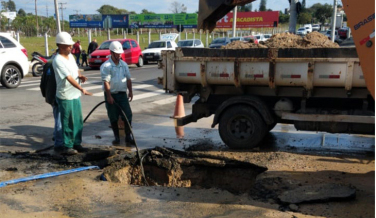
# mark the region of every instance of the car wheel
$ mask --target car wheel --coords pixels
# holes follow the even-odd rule
[[[232,107],[223,112],[220,118],[219,123],[219,133],[221,138],[225,144],[231,148],[242,149],[247,149],[255,147],[259,144],[266,134],[267,132],[267,126],[261,116],[256,110],[249,106],[240,105],[238,106]]]
[[[36,63],[32,66],[32,73],[34,77],[37,77],[42,76],[43,72],[43,64],[42,64],[38,62]]]
[[[1,84],[7,88],[17,88],[21,83],[21,74],[20,70],[15,66],[13,65],[5,65],[1,73]]]
[[[140,67],[142,67],[144,65],[144,61],[142,57],[140,56],[138,60],[137,66]]]

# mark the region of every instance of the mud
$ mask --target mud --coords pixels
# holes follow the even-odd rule
[[[313,48],[337,48],[340,46],[336,43],[335,43],[328,39],[328,37],[318,32],[312,32],[303,37],[294,34],[288,33],[281,33],[273,35],[271,38],[264,42],[260,42],[259,44],[255,44],[250,42],[235,41],[225,46],[222,46],[222,49],[237,49],[260,48],[308,48],[306,49]]]
[[[124,183],[128,185],[144,185],[174,187],[216,188],[229,191],[237,194],[249,191],[252,187],[257,177],[260,173],[265,172],[267,168],[253,164],[249,161],[241,161],[234,159],[228,159],[209,157],[203,154],[192,152],[184,152],[158,147],[154,149],[142,151],[142,155],[144,159],[142,169],[140,166],[136,157],[129,159],[124,159],[119,162],[115,162],[104,169],[104,177],[107,181]],[[146,178],[142,178],[144,174]]]

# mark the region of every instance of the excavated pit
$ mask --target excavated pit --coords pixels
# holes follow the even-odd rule
[[[140,153],[143,158],[143,166],[144,172],[148,185],[153,186],[180,187],[207,188],[216,188],[226,190],[233,193],[244,193],[252,189],[257,176],[268,169],[265,167],[256,165],[252,163],[233,159],[226,159],[208,156],[201,152],[188,152],[178,151],[165,148],[157,147],[150,150],[144,150]],[[126,156],[118,158],[108,166],[104,168],[103,176],[107,181],[112,182],[122,183],[130,185],[146,185],[138,159],[136,155],[132,157]]]

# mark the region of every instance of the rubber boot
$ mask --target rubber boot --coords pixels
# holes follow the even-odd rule
[[[135,145],[135,142],[131,134],[131,129],[128,128],[131,128],[131,122],[129,122],[129,126],[126,125],[126,121],[124,121],[126,127],[124,128],[126,137],[125,138],[125,142],[131,144],[131,145]]]
[[[111,126],[114,134],[115,139],[112,142],[112,144],[116,145],[120,144],[119,129],[118,124],[117,122],[113,122],[112,124],[111,122]]]

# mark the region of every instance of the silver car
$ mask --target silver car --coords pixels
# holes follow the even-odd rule
[[[204,48],[204,46],[202,42],[200,41],[202,40],[196,39],[188,39],[186,40],[182,40],[178,41],[177,46],[180,47],[187,47],[194,48],[192,47],[199,48]]]

